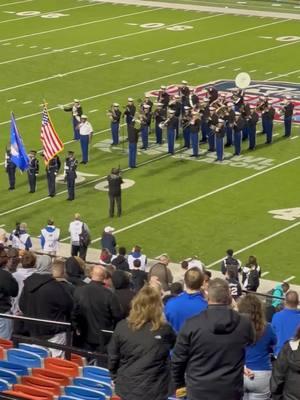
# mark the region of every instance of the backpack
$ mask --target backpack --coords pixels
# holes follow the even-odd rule
[[[88,247],[91,241],[91,238],[89,233],[86,228],[84,222],[82,225],[82,230],[80,234],[79,235],[79,242],[80,246],[84,247]]]

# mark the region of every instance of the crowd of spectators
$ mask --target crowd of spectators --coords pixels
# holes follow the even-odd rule
[[[244,266],[235,258],[232,250],[228,250],[220,266],[225,279],[213,277],[200,260],[183,261],[181,266],[182,276],[175,283],[168,256],[162,255],[150,269],[147,265],[147,258],[138,245],[127,256],[125,247],[117,248],[111,231],[107,233],[104,245],[113,247],[103,249],[100,256],[100,265],[90,265],[77,255],[73,255],[65,260],[61,258],[52,258],[48,255],[35,255],[32,251],[0,248],[0,313],[67,322],[71,322],[73,329],[73,344],[78,347],[107,354],[109,368],[115,384],[115,390],[122,400],[165,400],[171,394],[191,400],[266,400],[272,398],[278,400],[295,400],[300,398],[300,325],[299,296],[285,282],[275,287],[272,294],[280,297],[264,303],[254,294],[259,284],[260,266],[252,255]],[[13,324],[11,320],[0,317],[0,337],[9,339],[14,332],[24,335],[45,339],[53,343],[66,344],[66,332],[64,327],[53,325],[37,325],[26,321]],[[50,349],[54,357],[64,356],[61,350]],[[242,285],[247,288],[250,283],[253,290],[246,294],[242,294]]]

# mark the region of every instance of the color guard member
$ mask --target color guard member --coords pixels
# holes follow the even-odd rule
[[[59,159],[58,155],[56,155],[50,160],[46,166],[46,173],[48,185],[48,192],[50,197],[54,197],[56,194],[56,177],[59,172],[61,165],[60,159]]]
[[[68,156],[65,161],[64,168],[65,176],[65,180],[67,184],[68,196],[67,201],[71,201],[75,199],[75,181],[77,176],[76,171],[78,165],[78,161],[75,159],[73,151],[68,151]]]
[[[34,193],[36,190],[36,177],[38,176],[39,172],[39,162],[36,157],[36,153],[38,153],[34,150],[31,150],[29,154],[29,166],[27,171],[29,187],[29,193]]]
[[[11,153],[10,149],[7,149],[5,156],[5,161],[4,166],[5,164],[5,170],[8,175],[9,185],[9,186],[8,190],[11,191],[15,189],[15,183],[16,165],[12,162],[11,157]]]

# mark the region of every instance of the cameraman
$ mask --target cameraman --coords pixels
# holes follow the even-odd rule
[[[121,215],[121,185],[123,182],[122,178],[120,174],[120,168],[112,168],[111,173],[111,174],[107,176],[108,185],[109,203],[109,217],[113,217],[114,216],[114,212],[115,204],[116,202],[117,210],[117,216],[120,217]]]

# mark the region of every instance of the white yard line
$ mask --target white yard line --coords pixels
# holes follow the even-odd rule
[[[119,88],[106,92],[91,96],[81,99],[81,102],[92,100],[97,98],[116,93],[120,92],[140,86],[150,83],[160,81],[167,78],[184,74],[198,70],[203,67],[196,67],[161,76],[149,80],[138,82],[138,83]],[[287,46],[294,44],[294,42],[269,48],[255,52],[246,54],[228,59],[218,61],[214,63],[207,65],[206,67],[214,66],[226,62],[234,61],[236,59],[246,58],[255,54],[260,54],[264,52]],[[299,72],[300,69],[283,74],[280,74],[266,80],[268,81],[277,79],[281,77],[285,77]],[[40,114],[40,112],[35,112],[37,113],[28,114],[17,118],[17,120],[21,120],[33,117]],[[56,107],[48,108],[48,112],[60,109],[57,105]],[[0,126],[5,125],[10,123],[10,120],[0,122]]]
[[[296,157],[276,165],[267,169],[248,176],[221,187],[192,199],[182,203],[178,204],[178,205],[155,214],[146,218],[124,227],[114,232],[115,234],[123,232],[153,220],[177,210],[190,205],[204,199],[231,188],[260,176],[294,162],[300,160],[300,156]],[[291,229],[291,226],[278,232],[282,233],[284,231]],[[253,244],[244,249],[240,250],[240,252],[245,250],[254,246]],[[294,227],[300,224],[300,221],[293,225]],[[91,242],[93,243],[99,239],[98,237]],[[272,236],[276,236],[280,233],[277,233]],[[262,240],[263,241],[267,240],[266,238]],[[255,243],[260,243],[261,241],[259,241]],[[238,252],[235,252],[236,255]]]
[[[0,7],[10,6],[12,5],[26,3],[34,1],[32,0],[21,0],[23,1],[9,2],[11,3],[1,4]]]
[[[75,45],[64,48],[56,49],[47,52],[26,56],[21,57],[14,59],[7,60],[0,62],[0,65],[3,65],[34,58],[41,57],[47,55],[51,55],[55,53],[61,53],[72,49],[76,49],[87,46],[96,44],[103,43],[114,40],[121,39],[138,35],[144,34],[155,31],[161,30],[180,24],[184,24],[203,20],[210,19],[222,16],[221,14],[212,15],[190,20],[184,21],[179,21],[175,23],[161,27],[148,29],[144,29],[140,31],[130,33],[111,37],[103,39],[96,40]],[[156,11],[155,9],[153,10],[148,10],[138,13],[134,13],[134,15],[142,13]],[[5,42],[8,40],[6,38]],[[105,55],[107,53],[102,53]]]
[[[287,22],[287,20],[282,21],[278,21],[271,23],[257,26],[212,37],[198,40],[192,42],[188,42],[178,45],[156,50],[149,52],[136,55],[122,59],[94,65],[65,72],[57,74],[43,78],[33,81],[13,86],[0,89],[0,92],[5,92],[23,87],[29,86],[38,83],[51,80],[53,79],[57,79],[58,75],[67,76],[77,74],[86,71],[96,69],[101,67],[110,65],[146,56],[176,49],[210,41],[247,32],[264,27],[280,23]],[[291,42],[261,50],[251,53],[244,55],[231,58],[222,62],[225,62],[246,57],[250,55],[258,54],[275,49],[292,45],[300,43],[300,39],[299,41]],[[193,71],[200,68],[213,66],[218,64],[221,62],[216,62],[204,66],[202,65],[186,71],[188,72]]]
[[[288,278],[283,280],[283,282],[288,282],[296,278],[294,277],[296,276],[292,276],[288,277]]]
[[[245,251],[269,240],[286,232],[300,225],[300,221],[299,221],[295,223],[274,233],[263,238],[253,243],[252,243],[245,247],[236,251],[235,252],[236,255],[241,253]],[[218,260],[217,260],[206,266],[208,268],[210,268],[216,265],[222,261],[224,259],[222,258]]]
[[[268,271],[266,271],[262,273],[261,276],[262,277],[263,277],[269,274],[271,272]]]

